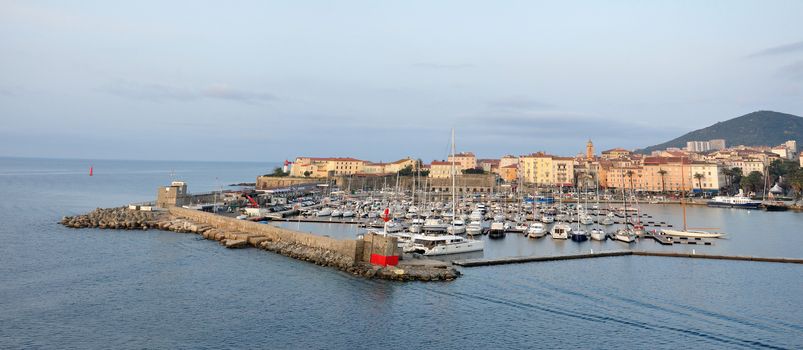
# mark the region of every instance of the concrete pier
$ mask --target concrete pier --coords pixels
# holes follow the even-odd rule
[[[485,259],[472,259],[456,260],[452,262],[455,266],[470,267],[537,262],[596,258],[633,255],[640,256],[668,257],[725,260],[754,261],[759,262],[788,263],[803,264],[803,258],[756,257],[750,256],[738,256],[676,252],[633,251],[610,251],[606,252],[561,255],[551,256],[528,256],[508,257]]]

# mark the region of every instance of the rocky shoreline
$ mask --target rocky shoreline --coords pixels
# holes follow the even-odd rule
[[[104,209],[99,208],[87,214],[63,217],[60,224],[72,228],[87,228],[137,230],[156,229],[181,233],[200,234],[204,239],[215,240],[227,248],[239,248],[254,247],[318,265],[336,268],[356,276],[397,281],[451,281],[460,276],[460,272],[448,264],[420,264],[418,260],[402,261],[398,267],[389,266],[385,267],[359,262],[354,264],[351,260],[327,250],[310,247],[300,244],[276,240],[254,233],[222,230],[209,225],[196,223],[186,218],[175,217],[165,212],[147,212],[120,207]]]

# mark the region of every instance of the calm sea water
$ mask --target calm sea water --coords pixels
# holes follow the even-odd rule
[[[465,276],[451,283],[398,283],[366,280],[325,268],[254,249],[228,250],[192,235],[156,231],[138,232],[65,229],[56,223],[62,216],[153,198],[156,187],[171,181],[170,171],[188,182],[191,191],[211,190],[222,184],[253,181],[256,175],[269,171],[274,164],[0,159],[0,258],[0,348],[376,348],[380,347],[469,349],[510,348],[802,348],[803,344],[803,269],[801,265],[640,257],[625,257],[473,268],[464,270]],[[800,213],[735,212],[700,208],[689,216],[719,226],[733,237],[703,249],[764,256],[802,256]],[[509,235],[494,252],[524,254],[556,251],[550,239],[532,242]],[[646,210],[656,215],[676,216],[674,207],[657,207]],[[592,243],[586,245],[564,242],[565,249],[587,249]],[[87,176],[89,165],[94,165],[95,177]]]

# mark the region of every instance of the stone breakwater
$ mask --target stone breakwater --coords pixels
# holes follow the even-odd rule
[[[135,229],[144,230],[157,227],[159,222],[165,215],[159,212],[149,212],[130,210],[124,207],[117,208],[107,208],[109,209],[98,208],[88,214],[73,216],[67,216],[63,217],[60,223],[65,226],[73,228],[89,228],[112,229],[126,229],[130,230]]]
[[[97,209],[87,214],[63,218],[60,223],[70,228],[91,228],[137,230],[157,229],[171,232],[197,234],[208,240],[214,240],[228,248],[239,248],[254,247],[318,265],[336,268],[356,276],[371,278],[401,281],[450,281],[460,276],[460,272],[453,267],[446,264],[434,264],[416,259],[404,261],[397,267],[384,267],[370,264],[336,252],[331,250],[304,244],[290,240],[284,240],[273,235],[216,227],[210,224],[197,222],[189,218],[164,212],[144,212],[121,207],[122,208]]]

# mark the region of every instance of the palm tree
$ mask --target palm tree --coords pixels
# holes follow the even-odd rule
[[[669,172],[663,169],[660,169],[657,173],[661,176],[662,188],[662,193],[665,193],[665,175]]]
[[[698,182],[698,187],[701,191],[702,193],[702,188],[701,181],[704,177],[704,174],[699,173],[695,173],[693,176]]]
[[[628,176],[630,181],[630,184],[631,192],[632,194],[633,186],[633,178],[634,172],[632,170],[628,170],[626,173],[626,176]]]

